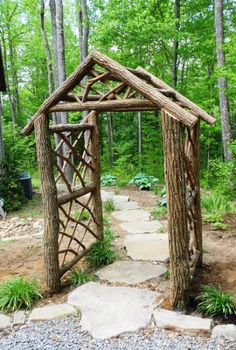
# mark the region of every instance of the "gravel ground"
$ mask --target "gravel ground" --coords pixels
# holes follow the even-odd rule
[[[39,350],[37,349],[50,350],[54,349],[59,350],[71,349],[70,350],[127,350],[155,350],[153,349],[173,350],[236,350],[236,342],[229,342],[223,339],[208,339],[196,337],[180,336],[172,332],[154,330],[151,327],[138,333],[132,333],[119,337],[106,340],[94,340],[87,332],[83,332],[78,322],[78,318],[69,317],[65,319],[28,325],[14,330],[11,333],[3,335],[0,339],[0,350]]]

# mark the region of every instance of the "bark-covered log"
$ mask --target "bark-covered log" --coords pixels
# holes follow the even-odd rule
[[[57,191],[53,171],[53,164],[50,141],[49,135],[48,118],[44,113],[35,123],[36,142],[37,156],[40,174],[43,204],[44,218],[44,236],[43,240],[44,244],[44,257],[46,280],[47,285],[51,292],[58,292],[60,289],[59,264],[58,255],[58,246],[59,224],[59,218],[57,198]]]
[[[73,191],[73,192],[66,193],[59,196],[58,199],[58,204],[61,205],[65,204],[70,201],[77,198],[84,196],[86,194],[95,190],[95,185],[93,184],[91,184],[86,186]]]
[[[90,123],[84,124],[86,123],[82,123],[78,124],[61,124],[53,125],[49,127],[49,131],[52,133],[59,132],[78,131],[89,130],[93,130],[94,126]]]
[[[103,238],[103,215],[102,208],[101,191],[100,176],[101,178],[100,157],[100,151],[99,126],[98,113],[94,112],[90,113],[88,118],[88,122],[92,123],[94,126],[94,130],[92,131],[90,147],[90,152],[93,156],[92,161],[91,159],[91,164],[95,170],[91,172],[91,182],[95,185],[95,189],[93,192],[93,196],[94,216],[96,219],[96,233],[100,240]]]
[[[165,174],[167,194],[168,224],[169,245],[170,253],[170,268],[171,296],[170,301],[173,308],[178,307],[182,308],[188,303],[190,280],[188,244],[187,219],[186,196],[185,170],[184,159],[184,132],[183,127],[180,123],[164,112],[162,112],[162,122],[165,162]]]

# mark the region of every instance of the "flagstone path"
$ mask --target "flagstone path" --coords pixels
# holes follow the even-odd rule
[[[68,295],[67,302],[63,304],[53,304],[33,309],[30,314],[20,313],[10,316],[0,315],[0,330],[14,324],[20,324],[57,319],[81,313],[80,324],[82,331],[88,331],[94,338],[105,339],[129,332],[136,331],[148,326],[154,320],[156,328],[169,329],[175,330],[183,334],[207,336],[211,333],[212,319],[204,319],[176,312],[161,309],[160,305],[164,297],[161,291],[151,291],[144,283],[154,278],[156,284],[161,284],[164,280],[163,275],[167,272],[168,252],[168,238],[166,230],[166,222],[151,220],[149,212],[139,208],[139,203],[129,200],[129,196],[121,196],[111,192],[102,191],[102,201],[113,200],[116,209],[112,214],[113,220],[118,220],[120,229],[123,234],[115,243],[125,248],[127,253],[125,258],[101,269],[96,272],[97,282],[90,282],[76,288]]]

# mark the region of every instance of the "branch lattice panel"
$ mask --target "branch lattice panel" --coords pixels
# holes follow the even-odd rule
[[[102,238],[101,232],[98,228],[100,224],[101,219],[97,217],[97,211],[95,207],[96,185],[94,180],[97,175],[97,166],[96,151],[93,144],[95,129],[93,123],[85,123],[77,125],[73,124],[50,126],[50,133],[55,137],[60,140],[56,147],[52,147],[52,152],[54,164],[54,173],[58,196],[57,200],[58,204],[60,227],[59,225],[58,252],[60,271],[61,276],[88,252],[93,242],[98,239]]]

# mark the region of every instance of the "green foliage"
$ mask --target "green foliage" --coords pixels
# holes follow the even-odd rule
[[[81,213],[77,211],[73,211],[72,214],[72,218],[74,218],[76,220],[85,221],[89,219],[90,218],[90,214],[88,210],[86,209],[84,209]]]
[[[101,178],[101,186],[106,187],[107,187],[111,186],[116,185],[117,181],[117,177],[109,174],[105,174],[107,175],[103,175]]]
[[[214,222],[213,224],[212,222],[211,228],[216,231],[225,231],[229,229],[229,225],[221,222]]]
[[[163,276],[165,280],[169,280],[170,278],[170,272],[168,269],[163,275]]]
[[[74,268],[72,269],[71,270],[69,276],[69,283],[73,285],[79,284],[83,284],[88,282],[96,280],[96,276],[87,273],[78,269]]]
[[[218,223],[223,222],[223,216],[228,213],[231,213],[235,211],[235,205],[228,200],[228,198],[223,195],[219,193],[212,192],[212,193],[202,197],[201,203],[203,211],[203,216],[205,221],[211,223]]]
[[[2,283],[0,286],[0,310],[4,312],[12,312],[21,309],[30,309],[38,299],[43,298],[39,292],[39,288],[38,284],[35,280],[29,279],[25,279],[22,277],[13,277],[12,279]]]
[[[110,229],[106,228],[105,227],[104,234],[104,239],[100,241],[101,240],[99,240],[94,243],[93,244],[91,249],[89,253],[87,254],[86,259],[88,262],[90,268],[94,268],[96,269],[102,266],[108,265],[112,263],[117,260],[117,255],[114,249],[111,245],[111,241],[114,239],[114,235],[112,231]]]
[[[144,173],[139,173],[135,175],[135,177],[131,180],[130,180],[129,184],[134,185],[136,185],[141,190],[150,190],[153,186],[157,185],[159,180],[156,177],[147,175]]]
[[[198,311],[202,312],[209,316],[213,316],[215,315],[222,314],[226,317],[232,314],[236,314],[236,310],[235,306],[233,302],[233,296],[229,294],[224,293],[217,289],[211,286],[204,286],[203,285],[201,294],[197,297],[198,302],[199,300],[198,307]]]
[[[167,208],[165,207],[158,207],[154,209],[151,212],[151,216],[155,219],[157,219],[166,215],[167,211]]]
[[[110,213],[115,210],[115,205],[113,200],[111,199],[107,199],[109,200],[105,201],[104,206],[104,210],[108,213]]]
[[[16,211],[14,210],[19,210],[26,201],[22,186],[19,179],[19,175],[17,172],[6,169],[6,173],[5,174],[0,180],[0,195],[4,200],[4,207],[7,212]]]

